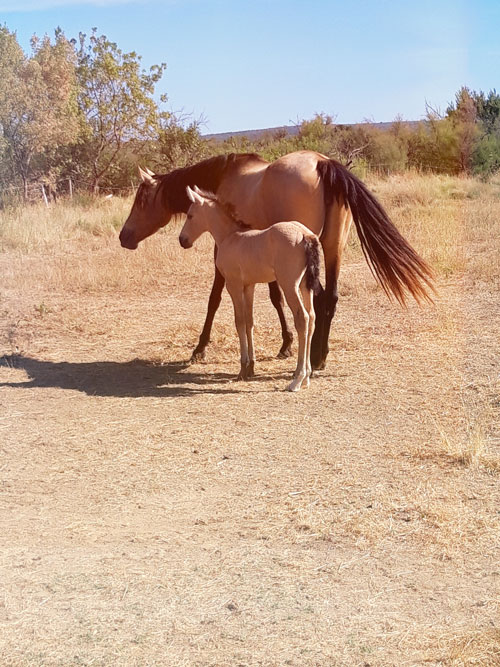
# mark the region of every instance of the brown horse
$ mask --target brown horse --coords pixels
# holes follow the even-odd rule
[[[311,358],[313,368],[323,368],[327,357],[329,332],[338,299],[337,284],[342,256],[352,220],[355,225],[364,255],[374,275],[388,295],[404,304],[408,292],[418,301],[430,299],[429,292],[432,287],[432,272],[428,265],[413,249],[396,228],[381,205],[360,180],[338,162],[314,151],[297,151],[270,163],[255,154],[234,154],[218,156],[164,175],[158,175],[140,170],[142,182],[138,189],[131,212],[120,233],[122,247],[136,249],[139,242],[167,224],[174,214],[186,213],[191,203],[186,193],[186,186],[197,186],[215,193],[225,201],[234,205],[242,217],[252,228],[263,229],[279,221],[298,220],[320,237],[325,259],[326,287],[315,297],[316,327],[312,343]],[[224,280],[220,272],[216,269],[205,322],[198,344],[193,353],[193,360],[202,357],[209,341],[214,315],[220,303]],[[278,312],[282,328],[283,344],[280,353],[288,357],[292,338],[283,313],[283,298],[276,283],[270,283],[270,297]]]
[[[255,284],[276,281],[281,289],[292,312],[298,339],[298,354],[296,370],[292,381],[288,387],[288,391],[298,391],[303,385],[308,387],[311,374],[310,352],[315,319],[312,297],[319,286],[320,246],[319,238],[300,222],[290,221],[276,223],[263,230],[252,229],[238,218],[233,207],[221,202],[214,194],[187,186],[187,193],[192,204],[187,213],[187,219],[178,237],[182,247],[190,248],[199,236],[207,230],[213,237],[217,247],[216,266],[223,276],[234,307],[235,323],[240,342],[240,356],[241,366],[238,379],[246,380],[254,374],[255,357],[253,335],[253,305]]]

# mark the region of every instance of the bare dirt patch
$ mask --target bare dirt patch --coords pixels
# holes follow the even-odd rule
[[[477,267],[481,253],[499,251],[478,245],[471,254],[471,269],[440,272],[436,306],[403,310],[391,305],[374,285],[366,267],[353,251],[342,273],[342,297],[332,333],[328,368],[313,379],[310,389],[293,395],[283,391],[296,363],[273,358],[279,347],[277,324],[264,288],[257,290],[257,377],[250,383],[234,383],[238,357],[230,300],[226,293],[205,364],[186,365],[203,319],[211,274],[208,242],[186,265],[186,254],[176,247],[175,230],[168,230],[132,255],[114,246],[114,236],[97,237],[91,251],[50,254],[9,250],[0,256],[0,269],[5,278],[1,304],[0,427],[1,532],[0,657],[1,665],[500,665],[500,500],[499,359],[500,303],[497,282]],[[128,260],[127,276],[117,279]]]

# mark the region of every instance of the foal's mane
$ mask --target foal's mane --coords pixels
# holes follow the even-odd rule
[[[174,214],[179,213],[186,213],[191,203],[186,195],[186,185],[191,187],[195,185],[212,193],[216,193],[227,170],[244,161],[256,160],[263,160],[256,154],[251,153],[241,154],[232,153],[227,155],[221,155],[209,158],[191,166],[177,169],[167,174],[153,176],[159,182],[157,196],[161,196],[163,204]]]
[[[246,230],[251,229],[251,226],[239,218],[237,211],[235,207],[232,203],[228,202],[224,202],[217,198],[216,193],[199,189],[203,197],[214,203],[222,209],[224,213],[228,216],[233,224],[240,230]]]

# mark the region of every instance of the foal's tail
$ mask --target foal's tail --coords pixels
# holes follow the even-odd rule
[[[320,243],[318,237],[314,235],[315,236],[304,236],[304,241],[306,260],[306,270],[305,275],[307,288],[313,291],[313,294],[317,294],[320,292],[321,288],[319,277],[320,273]]]
[[[336,199],[350,208],[364,255],[372,272],[388,296],[392,295],[403,305],[406,301],[406,289],[419,303],[423,300],[432,301],[429,290],[434,291],[433,282],[433,272],[427,263],[418,255],[393,224],[382,206],[364,184],[346,168],[334,159],[318,161],[317,170],[323,183],[325,207],[329,208]]]

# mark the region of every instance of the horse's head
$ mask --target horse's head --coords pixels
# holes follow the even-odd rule
[[[183,248],[190,248],[203,232],[209,229],[206,213],[210,203],[215,200],[208,197],[201,191],[195,185],[193,190],[188,185],[186,188],[187,196],[192,203],[187,213],[187,218],[181,230],[179,237],[179,242]]]
[[[120,233],[119,237],[122,247],[134,250],[142,240],[153,234],[168,223],[172,215],[158,195],[159,177],[149,170],[144,171],[139,166],[139,172],[142,182],[137,191],[131,211]]]

